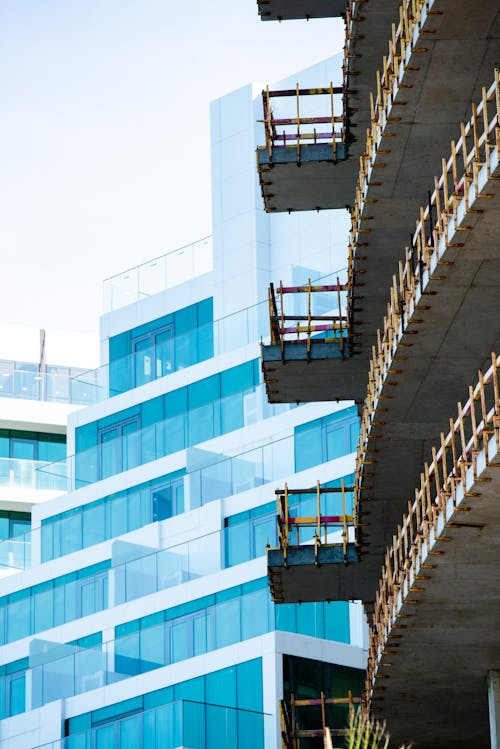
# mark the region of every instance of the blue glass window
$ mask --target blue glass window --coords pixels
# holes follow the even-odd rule
[[[207,440],[244,425],[245,421],[245,396],[255,392],[260,377],[258,360],[252,360],[159,397],[77,428],[76,433],[76,487],[81,486]]]
[[[118,536],[136,529],[155,521],[163,520],[184,511],[184,471],[181,470],[96,501],[42,520],[41,542],[42,546],[42,561],[47,561]]]
[[[109,343],[109,376],[111,396],[118,394],[202,361],[213,357],[213,299],[209,298],[110,338]]]
[[[295,472],[301,471],[324,462],[340,457],[351,452],[356,449],[359,424],[356,407],[352,407],[322,418],[297,426],[294,431],[295,439]]]

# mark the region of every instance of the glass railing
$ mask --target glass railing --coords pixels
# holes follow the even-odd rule
[[[35,747],[36,749],[128,749],[139,747],[150,749],[176,749],[183,746],[195,749],[271,749],[275,746],[274,729],[274,717],[269,714],[247,710],[184,700],[180,700],[130,715],[64,738]]]
[[[32,535],[31,531],[8,539],[0,540],[0,577],[3,569],[10,568],[19,570],[28,569],[31,565],[31,557]]]
[[[91,392],[96,400],[103,400],[117,395],[205,360],[231,351],[259,340],[260,332],[267,326],[268,306],[267,302],[263,302],[173,337],[171,344],[174,353],[170,370],[165,372],[163,367],[158,369],[155,365],[155,349],[153,345],[149,349],[134,353],[93,370],[81,373],[73,378],[74,388],[86,392]],[[203,342],[203,346],[190,346],[192,337]],[[198,350],[198,355],[190,355],[189,350]],[[175,351],[182,351],[182,356],[176,356]],[[147,359],[148,367],[143,365]]]
[[[173,351],[183,351],[182,356],[177,359],[174,353],[171,369],[166,372],[164,366],[156,367],[154,348],[129,355],[93,370],[78,375],[73,378],[75,390],[87,393],[91,392],[96,400],[103,400],[134,388],[209,358],[218,356],[259,340],[266,341],[269,337],[269,304],[267,300],[216,320],[206,325],[173,337],[171,346]],[[316,292],[313,296],[309,312],[316,316],[329,314],[339,306],[336,292]],[[313,279],[313,283],[324,285],[340,283],[346,283],[348,269],[344,267],[326,275]],[[296,316],[308,315],[308,303],[305,294],[295,294],[291,312]],[[205,353],[200,356],[189,356],[186,352],[190,350],[189,342],[193,335],[204,342]],[[345,308],[345,295],[343,291],[341,306]],[[149,365],[145,371],[144,362],[146,356]],[[206,345],[207,340],[211,342],[211,347]]]
[[[161,255],[104,280],[103,284],[104,302],[104,312],[108,313],[176,286],[211,271],[213,262],[212,237],[208,236],[194,242]]]
[[[104,394],[99,392],[98,377],[97,370],[88,371],[75,375],[60,372],[41,372],[9,367],[10,362],[0,362],[0,397],[13,398],[59,403],[68,403],[76,405],[87,405],[103,399]]]
[[[243,408],[241,417],[235,425],[223,432],[216,433],[216,429],[220,429],[220,418],[218,408],[231,407],[234,396],[228,396],[185,413],[184,425],[179,428],[179,417],[163,420],[133,432],[120,436],[61,460],[37,468],[38,476],[35,481],[42,487],[54,485],[71,491],[182,450],[194,450],[199,448],[190,446],[189,427],[193,432],[193,442],[202,427],[211,434],[207,441],[237,429],[285,412],[293,408],[295,404],[268,404],[265,387],[262,383],[254,389],[242,392]],[[207,456],[211,464],[220,461],[218,457],[214,459],[211,453],[207,451]],[[206,453],[205,449],[200,449],[200,457]]]
[[[217,531],[159,550],[152,550],[119,539],[113,544],[111,566],[78,579],[47,581],[38,589],[17,592],[12,600],[4,598],[0,607],[0,645],[8,643],[97,612],[212,574],[265,555],[267,544],[274,547],[277,543],[277,527],[274,513],[261,516],[256,523],[243,520]],[[292,509],[304,512],[306,508],[299,496],[291,505]]]
[[[28,667],[24,672],[30,685],[31,709],[35,709],[55,700],[66,699],[119,681],[279,630],[345,643],[349,643],[349,605],[345,602],[311,602],[302,604],[300,615],[294,616],[297,606],[278,607],[271,601],[266,576],[218,594],[213,594],[154,614],[154,624],[151,615],[117,626],[112,639],[91,647],[84,647],[35,638],[31,641]],[[9,672],[0,683],[0,693],[4,682],[10,682]]]
[[[30,490],[48,490],[56,492],[64,492],[66,489],[66,485],[57,474],[42,471],[44,468],[53,465],[46,461],[31,460],[12,458],[0,458],[0,487],[19,488]]]

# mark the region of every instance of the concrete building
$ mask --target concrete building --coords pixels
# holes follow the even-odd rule
[[[363,609],[357,602],[327,601],[275,606],[267,585],[266,545],[277,545],[276,490],[290,492],[290,506],[302,515],[318,518],[319,504],[340,518],[331,534],[346,541],[345,518],[352,508],[354,467],[360,420],[354,403],[268,404],[260,366],[260,336],[268,331],[267,285],[275,275],[291,286],[342,275],[348,223],[344,210],[271,217],[263,211],[255,167],[260,95],[248,85],[214,102],[211,109],[213,234],[105,281],[106,312],[101,320],[101,367],[77,377],[81,389],[91,384],[97,401],[68,414],[66,457],[38,469],[38,486],[57,485],[60,495],[33,505],[29,564],[0,582],[0,743],[3,749],[119,747],[277,747],[280,743],[279,704],[283,697],[320,698],[322,692],[344,701],[327,707],[340,727],[346,720],[348,694],[360,695],[368,645]],[[299,74],[306,87],[319,77],[328,83],[341,80],[341,59],[336,57]],[[300,537],[312,544],[316,528],[306,528]],[[321,296],[314,305],[328,313],[330,300]]]
[[[371,624],[371,644],[364,702],[387,722],[394,746],[411,742],[414,747],[498,747],[499,716],[498,477],[498,389],[499,311],[498,240],[500,233],[498,193],[500,132],[500,9],[493,0],[473,4],[443,0],[352,0],[341,5],[304,0],[292,3],[256,2],[263,21],[345,15],[346,31],[343,86],[337,90],[272,90],[263,97],[267,149],[258,153],[258,170],[266,211],[301,210],[312,200],[320,208],[348,204],[351,216],[347,280],[330,289],[320,287],[311,293],[346,294],[333,317],[309,315],[299,335],[291,336],[295,290],[271,288],[271,344],[263,347],[263,368],[270,403],[332,398],[354,398],[362,416],[356,466],[353,538],[343,549],[332,544],[304,548],[288,535],[297,519],[285,510],[286,529],[268,557],[271,588],[276,601],[362,598]],[[272,113],[269,102],[292,99],[296,115]],[[318,105],[325,93],[342,98],[341,106]],[[301,116],[303,101],[318,97],[316,111]]]

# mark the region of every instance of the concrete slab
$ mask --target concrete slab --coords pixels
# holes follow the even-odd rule
[[[345,13],[348,4],[348,0],[257,0],[258,12],[261,20],[266,21],[276,20],[280,21],[285,20],[322,18],[331,17],[337,17]]]
[[[497,467],[487,467],[479,471],[477,483],[469,470],[468,496],[459,496],[458,510],[449,512],[446,526],[433,542],[423,560],[426,569],[415,568],[414,573],[424,576],[411,591],[404,587],[395,626],[391,629],[379,662],[371,703],[381,719],[386,720],[392,747],[411,742],[416,749],[490,749],[490,735],[488,705],[488,672],[500,668],[500,641],[497,636],[500,619],[500,476]],[[492,465],[498,466],[500,461],[492,438],[489,454]],[[483,463],[479,455],[478,466]]]
[[[294,146],[274,147],[271,160],[267,149],[261,148],[257,150],[257,159],[259,179],[266,212],[289,212],[299,210],[320,210],[334,208],[344,208],[353,189],[357,165],[348,160],[348,153],[345,144],[338,143],[335,161],[332,145],[320,144],[301,145],[300,158]]]
[[[342,546],[319,547],[317,561],[313,546],[288,547],[285,566],[283,552],[279,549],[268,549],[267,559],[271,593],[275,602],[298,603],[325,600],[341,600],[348,601],[359,598],[359,592],[362,588],[366,597],[373,595],[373,588],[364,587],[362,568],[355,545],[348,544],[345,563]]]
[[[361,404],[366,390],[366,362],[357,360],[353,363],[350,359],[342,359],[340,345],[334,342],[321,344],[311,341],[311,351],[307,352],[306,343],[285,343],[283,353],[279,344],[262,346],[262,368],[269,403],[307,402],[331,400],[354,400]]]

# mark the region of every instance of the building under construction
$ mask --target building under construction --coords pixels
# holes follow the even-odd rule
[[[315,518],[298,518],[288,508],[288,488],[279,497],[279,547],[268,550],[268,575],[275,602],[362,599],[370,623],[370,649],[364,696],[365,705],[387,723],[393,747],[403,743],[435,749],[500,746],[500,472],[500,356],[500,7],[497,0],[330,0],[256,0],[262,21],[343,16],[346,30],[342,87],[318,80],[316,88],[262,92],[265,145],[257,151],[257,167],[265,210],[272,212],[349,207],[351,222],[347,273],[327,285],[284,286],[277,278],[269,290],[270,344],[262,347],[262,366],[270,403],[354,399],[362,421],[354,483],[354,511],[333,515],[323,508],[320,489]],[[317,313],[314,297],[329,294],[332,300]],[[316,523],[314,538],[301,536],[298,528]],[[282,100],[289,100],[287,116],[274,114]],[[299,316],[293,301],[299,294],[307,300]]]

